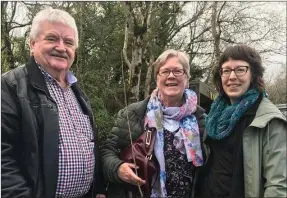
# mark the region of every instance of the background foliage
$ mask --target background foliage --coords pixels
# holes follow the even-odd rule
[[[286,58],[286,2],[158,2],[139,2],[115,2],[111,1],[105,2],[15,2],[1,1],[1,72],[5,72],[27,62],[29,55],[28,37],[32,19],[39,10],[46,6],[63,9],[69,12],[75,19],[78,26],[79,36],[79,45],[76,58],[72,68],[86,94],[90,98],[99,129],[101,139],[105,139],[113,123],[115,114],[128,103],[141,100],[146,97],[155,86],[153,76],[152,65],[158,55],[168,48],[185,50],[190,55],[191,73],[192,79],[197,79],[211,85],[211,73],[218,60],[221,52],[229,45],[240,43],[246,43],[253,47],[261,53],[266,68],[270,67],[275,64],[280,65],[283,72],[278,72],[267,80],[267,90],[274,103],[286,103],[286,62],[282,61],[282,56]],[[127,101],[125,101],[124,85],[125,85]],[[279,7],[285,13],[277,12]]]

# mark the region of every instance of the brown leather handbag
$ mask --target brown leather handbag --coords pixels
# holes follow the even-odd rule
[[[139,168],[137,170],[138,176],[147,182],[146,183],[146,184],[141,186],[145,193],[145,195],[150,195],[151,191],[151,186],[152,178],[154,174],[158,174],[159,170],[159,168],[158,164],[156,160],[152,160],[153,154],[154,145],[156,134],[156,129],[154,128],[149,128],[151,129],[146,129],[141,136],[130,145],[123,150],[120,154],[120,159],[126,162],[130,163],[134,163],[132,151],[132,147],[133,147],[135,158],[136,164]],[[138,187],[134,185],[131,185],[130,187],[131,189],[135,189]]]

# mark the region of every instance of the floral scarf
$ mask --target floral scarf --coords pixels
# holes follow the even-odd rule
[[[208,136],[212,139],[219,140],[229,136],[236,124],[244,113],[251,105],[255,103],[259,96],[260,92],[255,89],[250,89],[240,97],[230,106],[226,97],[221,93],[215,100],[211,106],[210,112],[206,118],[206,128]],[[263,93],[265,97],[267,95]]]
[[[155,127],[157,130],[156,140],[155,141],[154,152],[160,166],[160,176],[158,177],[154,176],[153,180],[156,178],[158,178],[153,188],[151,197],[166,197],[167,194],[165,186],[166,180],[165,161],[163,152],[164,142],[163,120],[169,121],[173,120],[179,122],[179,129],[174,136],[174,141],[173,143],[178,150],[183,154],[186,154],[188,162],[192,162],[196,166],[200,166],[203,164],[202,153],[200,142],[199,127],[195,116],[192,114],[196,112],[197,104],[197,97],[195,92],[191,90],[187,89],[184,90],[185,104],[180,107],[172,107],[173,109],[169,115],[166,114],[166,109],[171,107],[164,107],[160,101],[158,89],[155,89],[152,93],[149,101],[147,105],[147,112],[145,118],[145,126],[151,127]]]

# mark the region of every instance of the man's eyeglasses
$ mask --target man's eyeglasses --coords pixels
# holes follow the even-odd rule
[[[165,77],[169,76],[172,71],[172,74],[177,77],[180,76],[184,75],[185,73],[186,72],[182,69],[176,69],[172,70],[166,69],[162,69],[164,70],[159,70],[158,73],[160,76],[164,76]]]
[[[242,76],[246,74],[248,70],[249,67],[247,66],[240,66],[234,69],[226,68],[222,68],[220,69],[220,73],[221,77],[229,77],[232,71],[234,71],[237,77],[238,76]]]

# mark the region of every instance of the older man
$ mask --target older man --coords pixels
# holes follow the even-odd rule
[[[12,70],[2,75],[1,84],[1,114],[2,118],[1,123],[2,136],[1,143],[2,150],[1,157],[1,187],[2,197],[43,197],[47,198],[56,197],[104,197],[104,188],[102,179],[100,159],[98,154],[97,133],[93,120],[92,110],[87,98],[78,86],[76,77],[69,70],[75,58],[75,51],[78,46],[78,33],[74,18],[64,11],[50,8],[46,8],[38,13],[33,20],[30,36],[31,57],[27,64]]]

